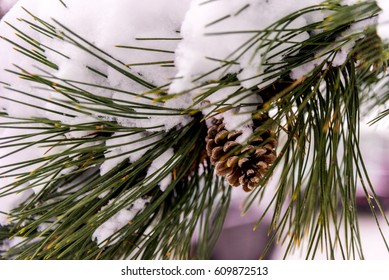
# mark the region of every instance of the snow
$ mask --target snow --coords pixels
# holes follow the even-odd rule
[[[11,221],[8,219],[8,215],[2,213],[8,213],[23,203],[29,196],[33,194],[33,191],[29,190],[30,191],[24,191],[16,193],[11,195],[5,196],[0,197],[0,225],[6,225],[10,224]],[[27,186],[25,185],[21,186],[21,190],[24,186]]]
[[[173,163],[174,151],[172,148],[170,148],[167,150],[153,161],[149,168],[146,176],[149,181],[151,181],[155,178],[158,177]],[[169,174],[159,181],[158,185],[160,186],[161,191],[165,191],[172,181],[172,175],[170,172]]]
[[[175,74],[175,67],[162,67],[158,65],[134,66],[130,70],[119,63],[128,64],[150,63],[157,61],[174,61],[174,53],[178,40],[141,40],[151,38],[167,38],[180,39],[178,32],[189,1],[168,0],[163,2],[155,0],[137,1],[116,1],[114,6],[109,0],[91,1],[66,0],[67,9],[58,1],[48,1],[41,0],[31,1],[23,0],[18,2],[12,12],[6,15],[0,25],[2,36],[17,42],[28,50],[32,47],[17,37],[13,29],[6,27],[6,21],[43,44],[51,47],[43,52],[47,59],[58,66],[58,70],[42,65],[20,53],[14,52],[0,63],[1,68],[16,70],[14,65],[15,61],[30,73],[43,73],[37,69],[38,66],[52,75],[64,79],[79,81],[86,83],[108,86],[120,90],[129,90],[138,94],[144,92],[148,89],[127,77],[113,68],[109,66],[99,58],[87,52],[95,48],[84,43],[84,49],[60,39],[53,39],[33,30],[26,25],[21,23],[17,18],[28,18],[28,14],[19,7],[23,7],[38,17],[51,23],[53,18],[90,42],[97,48],[112,55],[115,59],[112,63],[123,70],[128,71],[152,84],[159,85],[166,85]],[[41,99],[3,90],[2,95],[30,104],[53,110],[54,114],[27,105],[11,106],[12,102],[4,101],[4,106],[8,114],[17,117],[29,117],[33,116],[54,118],[67,123],[70,119],[62,114],[66,113],[77,116],[84,115],[75,109],[66,109],[46,100],[67,102],[70,100],[56,91],[40,88],[28,81],[20,80],[18,76],[10,73],[3,73],[1,79],[21,91],[43,98]],[[116,91],[111,91],[93,86],[77,85],[82,89],[94,94],[110,98],[128,100],[129,96]],[[0,52],[8,53],[12,51],[12,46],[3,39],[0,44]],[[138,97],[136,101],[151,105],[152,99]],[[99,75],[90,69],[94,69],[106,76]],[[108,59],[104,54],[100,52],[101,58]],[[79,11],[89,11],[81,16]],[[142,52],[141,48],[150,49]],[[131,49],[119,46],[131,47]],[[169,123],[169,129],[173,124]],[[61,111],[62,115],[56,113]]]
[[[0,247],[0,251],[6,251],[8,249],[21,243],[26,239],[22,237],[13,237],[13,238],[6,240],[2,240],[4,244],[3,243]]]
[[[78,116],[69,120],[68,124],[75,127],[79,126],[86,125],[89,123],[93,123],[98,122],[98,119],[88,116]],[[95,131],[90,130],[74,129],[65,134],[66,137],[71,139],[72,138],[82,138],[87,137]]]
[[[138,198],[140,199],[135,200],[132,204],[125,208],[119,211],[106,221],[97,228],[92,235],[92,239],[96,241],[99,246],[102,247],[106,245],[104,242],[106,239],[108,244],[113,244],[119,241],[120,237],[116,237],[115,239],[111,240],[107,239],[125,226],[129,224],[136,215],[144,209],[149,201],[149,199]],[[101,212],[108,207],[112,206],[115,202],[118,203],[118,200],[111,200],[106,206],[101,209]]]
[[[161,139],[161,136],[153,134],[154,135],[148,135],[144,132],[134,132],[130,133],[120,132],[116,132],[110,139],[106,141],[106,145],[108,149],[107,153],[105,155],[106,159],[100,168],[100,174],[103,176],[119,164],[124,160],[128,160],[130,162],[134,162],[138,160],[149,150],[154,147],[157,141]]]
[[[389,1],[385,0],[378,0],[376,1],[378,5],[382,10],[378,18],[378,22],[377,31],[378,35],[384,40],[389,40]]]
[[[170,94],[184,93],[179,100],[175,98],[174,102],[180,102],[182,107],[191,105],[192,101],[207,89],[201,86],[209,81],[218,80],[229,74],[235,74],[241,86],[247,89],[257,86],[262,88],[274,81],[278,77],[271,77],[271,72],[267,72],[265,63],[281,61],[282,57],[278,53],[288,48],[291,44],[287,39],[265,54],[271,46],[262,45],[269,40],[282,37],[286,32],[271,33],[262,41],[258,39],[258,31],[263,30],[279,19],[301,9],[322,2],[313,0],[309,1],[283,1],[279,0],[265,1],[248,0],[238,1],[211,1],[193,0],[183,23],[181,35],[184,39],[177,45],[175,62],[178,72],[169,89]],[[205,116],[219,109],[216,102],[225,99],[236,105],[247,103],[259,105],[260,100],[253,94],[231,87],[217,92],[197,106]],[[223,118],[227,129],[232,130],[239,128],[244,134],[237,140],[243,144],[252,132],[251,112],[256,109],[254,105],[232,111],[230,110],[216,116],[218,118]],[[302,16],[290,23],[288,28],[299,28],[309,23],[312,18]],[[309,37],[308,33],[301,33],[293,38],[292,42],[299,42],[305,40]],[[323,15],[316,13],[316,20],[322,20]],[[248,48],[252,43],[259,47]],[[234,103],[233,98],[240,101]],[[260,21],[257,16],[261,15]]]
[[[265,1],[246,0],[242,1],[211,1],[204,3],[200,0],[193,0],[182,26],[182,32],[183,40],[179,45],[177,50],[176,63],[178,70],[177,78],[170,88],[170,92],[178,92],[190,89],[206,80],[217,80],[227,73],[236,73],[243,71],[238,75],[244,87],[248,88],[263,82],[264,69],[261,64],[267,59],[263,57],[263,50],[255,48],[245,52],[240,50],[245,43],[255,41],[256,31],[265,29],[277,20],[295,11],[313,4],[317,4],[322,1],[287,2],[279,0]],[[291,28],[298,28],[306,24],[305,19],[299,19],[292,23]],[[236,63],[212,73],[208,72],[222,66],[224,61],[232,61]],[[308,34],[304,34],[294,40],[303,40],[307,38]],[[241,31],[252,31],[252,33],[238,33]],[[222,34],[227,31],[236,33]],[[262,16],[258,21],[258,14]],[[280,58],[275,56],[274,61]],[[285,49],[289,44],[284,44]],[[206,74],[205,78],[199,78]],[[279,50],[275,49],[273,53]],[[268,56],[272,55],[271,51]],[[224,19],[219,21],[216,19]]]
[[[362,34],[365,29],[376,24],[376,19],[368,19],[362,20],[352,24],[351,26],[341,33],[334,43],[332,47],[334,49],[339,49],[334,55],[333,53],[327,54],[328,49],[323,50],[323,53],[316,53],[313,59],[295,68],[291,72],[291,78],[296,80],[308,75],[318,66],[323,64],[323,68],[327,67],[329,62],[335,67],[343,65],[345,63],[348,56],[354,46],[356,41],[360,39],[363,35],[356,36],[356,34]],[[357,3],[361,1],[355,0],[351,0],[347,1],[342,1],[342,4],[347,5],[352,5]],[[350,37],[353,40],[349,40]]]

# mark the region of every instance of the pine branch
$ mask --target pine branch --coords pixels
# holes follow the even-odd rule
[[[225,58],[206,57],[219,66],[191,78],[193,87],[181,92],[169,92],[170,81],[163,85],[155,85],[133,69],[138,66],[156,67],[173,66],[173,50],[121,44],[115,47],[131,51],[172,55],[172,59],[143,62],[124,62],[90,42],[58,20],[48,22],[27,11],[21,23],[53,42],[81,50],[138,88],[134,90],[111,86],[106,72],[88,64],[83,71],[102,80],[100,84],[53,75],[58,66],[44,53],[50,51],[70,61],[71,56],[49,44],[38,42],[23,28],[9,24],[23,43],[3,37],[20,54],[34,62],[34,67],[16,64],[6,72],[27,82],[41,94],[20,88],[5,81],[0,98],[15,105],[37,110],[42,115],[30,118],[14,117],[5,110],[1,114],[0,129],[14,132],[0,139],[1,159],[18,158],[19,153],[39,152],[40,157],[24,158],[1,166],[0,177],[18,179],[0,187],[0,197],[9,197],[21,192],[29,194],[24,202],[7,214],[11,224],[0,228],[0,241],[12,237],[24,237],[21,242],[0,255],[5,258],[32,259],[191,259],[208,259],[222,229],[233,191],[214,166],[212,155],[206,155],[207,122],[228,112],[236,116],[247,114],[257,127],[249,138],[263,139],[267,133],[278,139],[277,157],[264,170],[256,187],[247,197],[244,212],[263,198],[273,174],[279,171],[278,184],[258,221],[257,228],[266,215],[271,215],[270,241],[262,256],[269,250],[273,241],[286,244],[285,256],[304,245],[308,248],[306,258],[314,258],[322,250],[330,260],[336,257],[336,247],[344,259],[364,258],[356,202],[356,183],[361,182],[370,208],[389,251],[383,231],[389,224],[368,176],[359,146],[359,139],[362,103],[371,102],[372,108],[385,107],[375,122],[388,116],[388,92],[379,81],[387,77],[388,48],[377,35],[373,25],[363,30],[352,30],[353,25],[375,17],[379,11],[375,2],[368,1],[345,7],[337,1],[327,1],[288,15],[262,30],[210,32],[206,36],[224,36],[247,34],[252,35]],[[241,72],[233,70],[248,53],[253,60],[261,53],[263,71],[240,80]],[[293,24],[302,17],[319,11],[328,12],[326,19],[297,28]],[[114,230],[105,230],[104,225],[124,214],[132,217]],[[224,156],[238,155],[240,159],[249,157],[243,150],[250,145],[240,143],[239,147]],[[194,102],[178,109],[169,102],[186,98]],[[186,118],[183,122],[166,130],[166,124],[175,118]],[[338,56],[351,42],[350,51],[340,64]],[[173,41],[181,38],[138,38],[138,40]],[[209,27],[219,24],[231,17],[225,16],[210,22]],[[240,16],[250,6],[243,6],[234,16]],[[259,81],[248,89],[243,85],[249,81]],[[270,139],[265,139],[257,148],[263,148]],[[171,178],[163,190],[161,185],[166,178]],[[385,224],[378,223],[378,216],[385,217]],[[236,128],[245,127],[247,121],[241,121]],[[299,38],[302,34],[310,34],[304,41]],[[379,94],[367,94],[374,87]],[[163,163],[154,167],[161,156]]]

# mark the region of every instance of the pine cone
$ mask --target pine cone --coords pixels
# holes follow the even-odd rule
[[[212,165],[214,165],[218,176],[225,176],[229,185],[234,186],[242,186],[245,191],[250,191],[257,187],[264,174],[268,171],[270,166],[274,163],[276,156],[275,149],[277,145],[277,141],[272,135],[271,131],[262,129],[259,125],[269,118],[267,114],[263,114],[259,119],[257,119],[255,124],[257,128],[254,132],[254,136],[249,140],[247,145],[243,146],[235,141],[243,133],[239,131],[230,131],[226,130],[222,119],[212,119],[211,126],[208,130],[206,141],[206,149]]]

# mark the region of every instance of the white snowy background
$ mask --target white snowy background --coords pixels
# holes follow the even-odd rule
[[[59,77],[125,89],[138,93],[144,92],[145,88],[131,81],[85,52],[61,41],[54,41],[21,25],[17,19],[27,15],[20,7],[25,7],[36,16],[49,21],[54,18],[104,51],[129,64],[158,61],[174,61],[175,67],[155,67],[133,66],[137,73],[152,83],[159,85],[167,84],[175,77],[169,89],[171,94],[192,89],[204,82],[205,78],[194,80],[215,67],[240,46],[240,42],[248,40],[251,35],[245,34],[230,36],[209,36],[205,34],[235,30],[258,30],[266,27],[278,19],[294,11],[321,2],[317,0],[301,1],[287,1],[281,0],[261,1],[257,0],[215,1],[201,6],[202,0],[117,0],[113,2],[108,0],[66,0],[67,9],[59,1],[39,0],[20,0],[0,24],[0,35],[20,43],[13,30],[6,26],[5,21],[15,25],[43,44],[48,45],[72,58],[67,59],[55,52],[46,52],[47,57],[59,66],[58,70],[44,69]],[[261,229],[253,233],[244,229],[251,228],[262,208],[252,208],[245,217],[240,217],[240,205],[246,193],[234,188],[232,207],[215,254],[220,258],[255,258],[258,251],[254,245],[266,241],[266,235],[260,235]],[[363,126],[361,143],[370,173],[379,196],[389,198],[389,138],[385,124],[378,127]],[[262,53],[248,52],[239,58],[238,63],[229,69],[231,73],[241,71],[238,77],[246,88],[262,82],[262,87],[274,80],[266,80],[262,66]],[[370,216],[361,215],[360,223],[365,251],[367,259],[389,258],[374,221]],[[128,209],[118,213],[97,230],[94,235],[97,241],[101,241],[125,224],[144,207],[146,201],[138,201]],[[147,120],[117,119],[119,123],[132,127],[160,126],[154,130],[165,131],[188,122],[188,117],[172,117],[167,120],[152,117]],[[34,69],[34,62],[19,53],[12,51],[10,44],[2,40],[0,44],[0,69],[14,69],[14,62],[28,69]],[[52,113],[2,100],[0,109],[15,117],[54,117]],[[245,122],[245,129],[240,141],[244,142],[250,132],[250,114],[243,114],[250,111],[251,107],[246,107],[237,114],[226,113],[219,115],[225,119],[228,129],[233,129]],[[50,100],[50,92],[33,88],[29,82],[20,80],[17,76],[2,71],[0,79],[23,91],[36,93]],[[389,1],[377,0],[383,11],[378,20],[378,33],[385,40],[389,40]],[[0,210],[6,213],[15,207],[34,191],[40,191],[35,189],[0,198]],[[165,103],[166,108],[185,108],[192,104],[192,99],[204,89],[200,88]],[[0,166],[24,160],[27,153],[29,158],[40,158],[44,150],[32,148],[13,156],[1,159]],[[56,111],[57,107],[43,100],[29,99],[24,96],[17,97],[14,93],[0,89],[0,95],[17,98],[26,103],[32,103]],[[153,162],[148,172],[150,178],[168,160],[174,156],[170,150]],[[130,144],[119,149],[112,148],[111,155],[121,154],[153,143],[157,139],[152,139],[147,142]],[[295,28],[323,19],[325,15],[319,12],[309,17],[302,17],[293,23]],[[320,58],[293,71],[293,77],[297,79],[306,74],[320,62]],[[88,120],[83,116],[72,118],[55,115],[62,123],[77,124],[93,121],[93,114]],[[121,45],[136,46],[144,48],[169,50],[171,52],[138,52],[116,47]],[[100,171],[103,175],[125,158],[118,157],[107,161],[101,167]],[[216,93],[209,97],[209,102],[213,103],[237,90],[233,87]],[[333,63],[340,66],[353,44],[343,47]],[[0,129],[0,137],[27,133],[25,129]],[[12,0],[0,0],[0,13],[4,13],[18,1]],[[117,141],[131,141],[143,135],[133,135],[125,139],[114,138],[106,145],[115,146]],[[153,41],[136,39],[152,37],[184,38],[180,40]],[[282,258],[282,246],[276,245],[270,258]],[[92,72],[85,71],[86,66],[92,67],[107,75],[105,80]],[[125,156],[131,162],[141,157],[146,150]],[[256,97],[247,97],[242,103],[254,103],[261,102]],[[364,22],[351,27],[351,31],[360,29],[372,22]],[[12,183],[13,178],[0,178],[0,186]],[[162,191],[169,183],[171,178],[167,177],[160,184]],[[0,224],[8,224],[7,215],[0,214]],[[275,186],[277,174],[268,187],[268,194]],[[216,71],[205,79],[218,78],[221,73]],[[310,35],[302,33],[296,40],[305,40]],[[106,96],[107,92],[94,89],[94,93]],[[116,93],[109,97],[118,99],[126,97]],[[303,252],[297,252],[292,258],[300,258],[304,256]],[[353,4],[358,0],[346,0],[343,4]],[[7,154],[10,150],[1,150],[0,156]],[[240,11],[245,4],[250,4],[250,8]],[[29,166],[23,171],[31,171],[35,166]],[[285,44],[273,52],[289,47]],[[225,244],[236,243],[227,250]],[[386,226],[384,234],[389,238],[389,232]],[[78,137],[81,135],[71,134],[64,137]],[[243,230],[248,238],[240,236]],[[237,16],[241,11],[245,16]],[[227,19],[215,23],[220,18]],[[214,108],[206,108],[205,113]],[[51,153],[59,152],[54,148]]]

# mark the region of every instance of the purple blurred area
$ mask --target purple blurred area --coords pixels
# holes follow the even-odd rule
[[[0,0],[0,18],[2,18],[5,13],[19,0]]]

